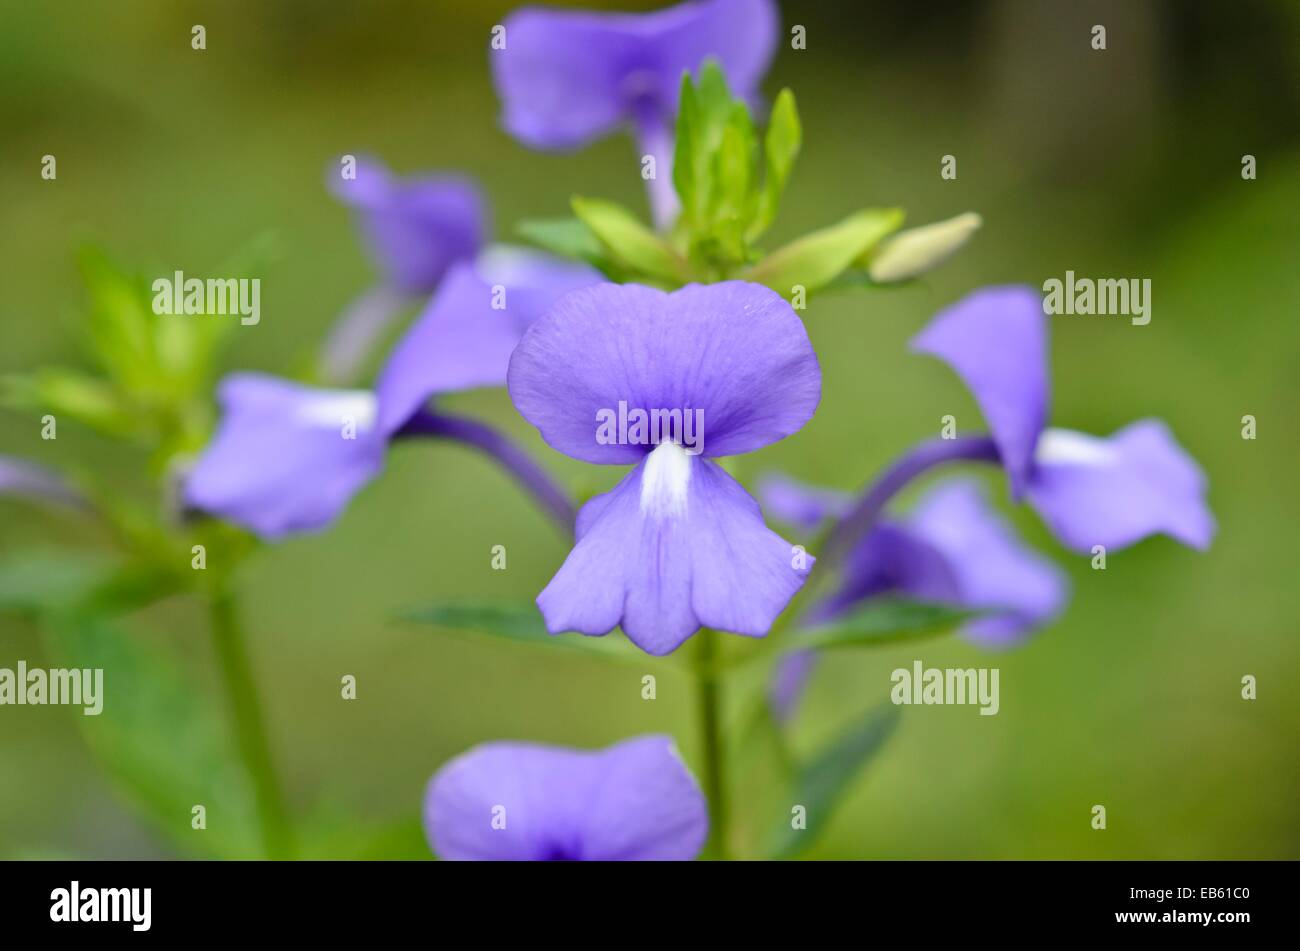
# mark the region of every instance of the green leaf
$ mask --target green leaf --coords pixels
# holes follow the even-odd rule
[[[621,637],[615,637],[613,633],[599,637],[571,633],[552,635],[547,632],[541,615],[534,604],[443,603],[415,610],[404,615],[404,620],[430,624],[458,631],[483,633],[507,640],[542,647],[552,647],[641,664],[652,659]]]
[[[149,390],[155,380],[157,368],[152,321],[158,319],[152,314],[149,296],[143,281],[129,274],[114,264],[100,248],[86,245],[79,252],[78,261],[82,276],[90,297],[89,325],[91,349],[108,374],[128,391],[141,392]]]
[[[868,600],[861,608],[823,627],[809,629],[791,640],[797,641],[797,649],[877,646],[881,644],[940,636],[950,633],[977,616],[978,612],[932,603],[890,598]]]
[[[79,610],[100,588],[108,583],[116,568],[116,561],[106,556],[97,556],[79,552],[61,552],[38,550],[13,554],[0,561],[0,612],[37,615],[66,610]]]
[[[847,729],[798,770],[792,789],[790,804],[804,806],[807,826],[802,829],[793,829],[789,810],[776,821],[770,838],[769,853],[773,858],[789,858],[812,844],[833,813],[835,807],[859,773],[883,747],[896,728],[900,715],[899,707],[888,702],[871,710],[859,721]]]
[[[754,214],[757,198],[755,186],[757,149],[755,133],[747,108],[742,102],[735,102],[716,149],[712,156],[712,189],[704,223],[696,237],[713,244],[715,257],[725,264],[742,263],[747,257],[746,228]]]
[[[101,713],[87,717],[74,707],[75,716],[92,751],[123,792],[155,823],[158,829],[184,851],[226,858],[253,858],[261,855],[251,791],[217,709],[204,701],[205,694],[179,672],[171,661],[143,641],[139,635],[107,620],[83,616],[54,618],[45,627],[51,655],[62,666],[103,671]],[[193,830],[191,810],[196,804],[205,806],[207,829]]]
[[[680,95],[673,172],[674,185],[683,206],[683,218],[696,232],[707,231],[710,209],[716,207],[715,194],[727,184],[718,180],[714,157],[720,148],[726,128],[734,121],[736,107],[744,108],[743,103],[733,99],[728,89],[722,69],[715,60],[708,58],[700,68],[698,83],[693,85],[689,71],[684,73]]]
[[[636,218],[632,212],[616,203],[599,199],[576,197],[572,198],[572,206],[579,219],[593,232],[614,262],[636,273],[674,284],[681,283],[690,278],[686,263],[669,244]]]
[[[863,258],[871,279],[878,283],[885,283],[905,281],[938,267],[964,246],[982,225],[982,218],[976,213],[968,212],[953,218],[900,232],[866,253]]]
[[[878,242],[901,225],[904,215],[901,209],[867,209],[856,213],[838,224],[806,235],[770,254],[750,270],[747,279],[763,284],[788,297],[797,284],[810,292],[827,285]]]
[[[764,233],[774,220],[783,193],[801,147],[802,130],[793,93],[787,88],[779,93],[771,111],[764,145],[766,166],[762,192],[759,196],[756,216],[747,233],[747,239],[752,242]]]
[[[76,371],[48,366],[25,375],[11,375],[0,380],[0,401],[14,408],[76,420],[99,432],[113,436],[137,438],[150,431],[150,419],[130,405],[114,386],[102,380]]]
[[[601,242],[590,228],[576,217],[563,219],[527,220],[518,223],[516,230],[522,237],[543,249],[562,256],[586,262],[612,277],[611,271],[618,271],[607,255]]]

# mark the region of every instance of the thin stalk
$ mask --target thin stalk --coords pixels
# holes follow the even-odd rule
[[[233,599],[228,592],[218,591],[210,601],[211,631],[235,732],[236,743],[252,782],[265,853],[271,859],[289,859],[293,852],[292,835],[285,799],[276,774],[257,690]]]
[[[695,663],[699,722],[704,750],[704,787],[710,811],[710,835],[705,855],[715,860],[725,860],[729,857],[727,843],[729,818],[726,758],[727,752],[723,738],[721,719],[723,698],[720,672],[716,663],[717,632],[704,628],[697,636]]]

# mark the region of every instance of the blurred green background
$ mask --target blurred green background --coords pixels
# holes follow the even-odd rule
[[[905,353],[906,341],[939,308],[979,285],[1064,275],[1152,279],[1151,325],[1098,317],[1057,318],[1053,323],[1053,421],[1103,435],[1141,416],[1161,416],[1208,472],[1220,533],[1206,555],[1158,538],[1112,556],[1104,573],[1060,549],[1027,511],[1009,513],[1028,539],[1068,569],[1076,591],[1065,619],[1021,649],[993,657],[953,638],[847,657],[821,667],[795,732],[806,748],[887,696],[890,670],[904,664],[1001,667],[1001,713],[981,718],[973,707],[905,708],[899,732],[853,790],[810,855],[827,858],[1295,858],[1300,856],[1300,586],[1295,582],[1297,404],[1300,400],[1300,6],[1287,1],[1048,3],[988,0],[966,4],[783,3],[783,23],[807,26],[807,50],[780,49],[765,91],[794,88],[804,121],[804,149],[770,245],[870,205],[903,204],[913,225],[974,209],[986,220],[973,245],[923,283],[900,290],[815,297],[805,315],[825,373],[819,415],[796,437],[740,461],[743,482],[774,468],[823,484],[853,489],[953,412],[965,430],[982,426],[973,403],[943,366]],[[464,169],[486,187],[499,239],[521,218],[562,215],[573,192],[644,204],[633,145],[617,136],[573,156],[532,154],[501,133],[486,61],[488,34],[508,3],[134,0],[45,4],[0,0],[0,262],[0,374],[52,363],[84,365],[75,318],[86,301],[72,255],[79,241],[95,239],[132,267],[206,275],[248,240],[270,230],[281,251],[263,280],[261,325],[235,331],[225,366],[285,373],[302,365],[338,314],[375,277],[346,211],[325,193],[324,170],[343,153],[375,152],[399,170]],[[641,670],[397,622],[401,611],[447,597],[531,599],[567,552],[560,536],[486,460],[453,445],[402,445],[333,530],[264,550],[239,575],[253,655],[281,768],[300,816],[324,800],[367,821],[414,822],[426,780],[443,761],[480,741],[508,737],[596,747],[639,732],[669,731],[698,767],[690,678],[662,673],[655,702],[640,699]],[[175,854],[113,789],[83,745],[75,708],[0,707],[0,856],[146,857]],[[0,413],[0,451],[56,465],[90,466],[126,493],[145,494],[136,454],[69,424],[44,443],[37,418]],[[131,620],[149,638],[167,644],[206,691],[213,666],[203,613],[191,600],[172,599]],[[0,554],[107,543],[73,517],[0,500]],[[617,478],[550,452],[496,391],[448,400],[517,434],[575,492],[604,488]],[[49,663],[33,625],[0,617],[0,666]],[[357,676],[359,700],[339,700],[341,675]],[[58,156],[57,182],[39,178],[44,153]],[[489,570],[494,544],[507,546],[509,570]],[[1089,828],[1092,804],[1108,807],[1107,831]],[[207,51],[190,50],[193,23],[207,26]],[[1244,153],[1258,156],[1258,181],[1240,178]],[[940,180],[942,155],[957,156],[958,180]],[[1242,675],[1258,677],[1258,700],[1240,699]],[[1108,49],[1090,49],[1090,27],[1107,26]],[[1242,415],[1258,417],[1258,440],[1240,438]],[[413,832],[392,854],[420,854]],[[738,801],[762,794],[739,782]]]

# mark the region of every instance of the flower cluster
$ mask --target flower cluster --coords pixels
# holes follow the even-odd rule
[[[776,50],[779,19],[774,0],[697,0],[644,16],[524,9],[507,18],[488,53],[507,131],[527,147],[567,151],[626,127],[640,150],[653,225],[613,202],[576,197],[571,219],[525,223],[519,231],[544,251],[488,243],[485,202],[472,181],[451,175],[400,177],[369,157],[330,173],[331,188],[352,210],[382,277],[337,323],[311,381],[236,372],[216,386],[221,418],[206,441],[187,420],[188,461],[174,465],[182,515],[201,513],[267,541],[326,528],[382,469],[391,444],[404,438],[446,438],[481,450],[503,466],[572,539],[572,549],[528,608],[499,626],[590,644],[616,630],[648,656],[672,655],[693,639],[705,731],[707,800],[667,736],[644,736],[593,752],[514,742],[486,743],[444,765],[428,784],[423,819],[433,851],[447,859],[690,859],[712,835],[715,856],[728,848],[716,697],[724,673],[716,632],[776,642],[775,654],[752,645],[740,661],[774,659],[767,694],[778,725],[792,716],[829,630],[856,637],[866,613],[898,600],[939,608],[954,630],[984,649],[1012,647],[1062,614],[1069,594],[1062,571],[1018,538],[981,485],[965,475],[933,484],[908,511],[897,510],[896,497],[918,479],[950,464],[985,463],[1004,471],[1012,502],[1028,502],[1063,546],[1078,553],[1121,548],[1158,533],[1203,550],[1214,533],[1203,474],[1160,421],[1141,420],[1104,439],[1048,426],[1048,319],[1036,292],[1019,286],[982,288],[937,315],[911,347],[952,367],[979,405],[989,433],[923,441],[857,492],[808,486],[773,473],[754,497],[728,470],[728,458],[755,452],[810,425],[821,397],[822,371],[801,314],[808,295],[832,286],[866,288],[910,280],[948,259],[981,224],[974,213],[903,232],[899,209],[864,209],[775,250],[761,246],[803,142],[793,94],[775,97],[761,142],[752,117],[763,105],[759,87]],[[504,386],[517,412],[558,452],[591,465],[631,467],[612,489],[575,509],[565,492],[521,449],[483,422],[443,412],[438,399],[458,391]],[[74,487],[29,464],[0,460],[0,491],[83,504]],[[385,327],[413,300],[422,306],[368,388],[354,388],[356,372]],[[768,527],[764,512],[808,539],[794,543]]]

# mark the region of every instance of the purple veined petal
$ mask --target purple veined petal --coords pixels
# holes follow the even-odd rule
[[[90,507],[89,501],[58,472],[40,464],[17,458],[0,456],[0,497],[11,496],[61,504],[76,508]]]
[[[780,474],[772,474],[762,477],[757,488],[757,494],[765,515],[808,532],[815,530],[827,519],[843,517],[854,503],[851,493],[809,485]]]
[[[551,634],[573,631],[600,636],[620,625],[631,641],[653,656],[671,653],[702,626],[754,637],[763,636],[804,581],[813,558],[797,559],[791,545],[765,527],[758,505],[717,463],[691,456],[673,443],[664,443],[610,492],[590,500],[578,515],[577,542],[558,572],[536,600]]]
[[[977,290],[940,313],[912,342],[911,350],[935,356],[949,364],[962,379],[978,403],[1001,454],[1015,498],[1022,497],[1033,463],[1034,447],[1046,423],[1049,396],[1047,326],[1039,293],[1024,286],[1001,286]]]
[[[622,415],[680,412],[680,418],[695,425],[693,440],[678,440],[712,458],[751,451],[795,433],[813,416],[820,397],[821,371],[802,322],[785,299],[761,285],[733,281],[709,285],[691,285],[670,293],[636,285],[601,284],[568,293],[528,329],[511,359],[507,385],[515,406],[553,448],[578,459],[603,464],[636,463],[653,447],[634,437],[634,428],[622,426]],[[618,438],[600,423],[618,417]]]
[[[525,743],[496,742],[477,747],[446,764],[432,779],[425,796],[424,823],[429,843],[439,857],[449,860],[688,860],[697,856],[707,836],[708,816],[704,798],[668,736],[650,735],[627,740],[600,751],[586,751]]]
[[[578,148],[630,121],[645,126],[667,126],[675,115],[682,72],[697,70],[707,56],[718,58],[736,94],[751,99],[775,51],[778,16],[772,0],[701,0],[646,14],[602,13],[529,7],[513,12],[505,21],[505,47],[488,52],[495,84],[503,106],[503,125],[515,137],[532,148],[559,150]]]
[[[1024,545],[1010,526],[993,511],[978,483],[959,478],[940,485],[925,496],[907,518],[906,530],[942,555],[955,582],[955,603],[963,607],[990,612],[964,626],[962,636],[985,647],[1012,646],[1058,617],[1068,600],[1069,586],[1065,576],[1050,560]]]
[[[564,292],[601,281],[599,273],[584,265],[522,249],[491,247],[474,263],[463,262],[452,267],[438,291],[393,350],[375,385],[380,407],[379,429],[389,436],[399,428],[430,398],[437,394],[504,385],[510,357],[526,328]]]
[[[447,271],[457,261],[472,259],[482,246],[487,230],[485,202],[478,188],[468,178],[446,175],[424,175],[398,179],[374,159],[358,158],[355,179],[341,180],[336,170],[331,168],[329,179],[332,191],[356,212],[363,237],[388,283],[405,294],[431,294]]]
[[[186,476],[182,494],[186,505],[221,517],[266,539],[276,540],[290,533],[317,531],[332,522],[353,497],[382,467],[385,444],[376,427],[376,400],[368,391],[333,390],[310,387],[258,374],[233,374],[222,381],[217,394],[223,415],[214,437]]]
[[[1029,486],[1029,500],[1064,546],[1085,554],[1098,544],[1115,551],[1153,534],[1162,533],[1202,551],[1209,546],[1217,526],[1205,500],[1207,485],[1204,474],[1160,420],[1150,419],[1133,423],[1104,439],[1067,430],[1049,429],[1038,443],[1035,472]]]

